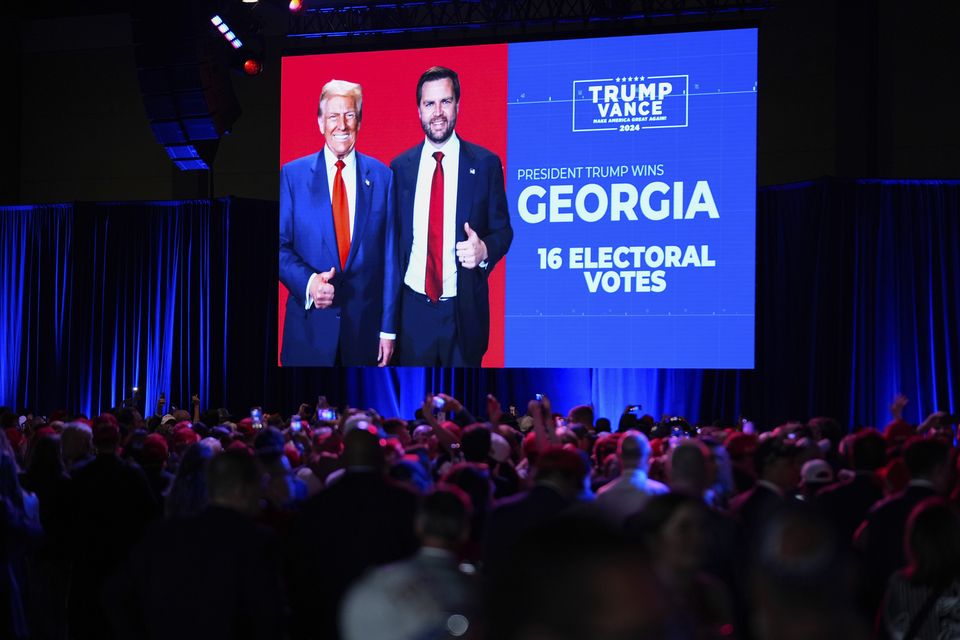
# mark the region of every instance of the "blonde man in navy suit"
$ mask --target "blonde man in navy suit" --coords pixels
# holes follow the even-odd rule
[[[397,251],[392,172],[381,162],[354,149],[362,119],[362,87],[354,83],[331,79],[321,90],[317,121],[326,141],[323,150],[287,163],[281,170],[279,277],[288,290],[281,359],[284,366],[389,365],[397,336],[397,299],[401,283]]]
[[[399,364],[418,366],[480,366],[489,341],[489,297],[487,279],[494,266],[507,253],[513,237],[507,205],[502,164],[497,154],[459,138],[455,131],[460,105],[460,81],[455,71],[444,67],[433,67],[422,73],[417,86],[417,107],[426,140],[394,159],[391,165],[395,178],[402,281]]]

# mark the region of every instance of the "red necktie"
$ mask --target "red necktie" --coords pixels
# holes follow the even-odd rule
[[[350,251],[350,225],[348,200],[344,181],[342,175],[342,171],[345,165],[341,159],[336,162],[337,171],[334,179],[332,205],[336,238],[340,261],[341,271],[345,268],[345,264]]]
[[[430,195],[425,284],[425,292],[430,301],[437,302],[442,295],[443,287],[443,256],[444,178],[443,169],[441,164],[444,154],[438,151],[433,154],[437,163],[433,175]]]

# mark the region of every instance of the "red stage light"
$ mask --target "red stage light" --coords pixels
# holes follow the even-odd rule
[[[288,7],[289,6],[290,11],[295,12],[299,11],[302,8],[303,4],[302,0],[290,0]]]
[[[262,71],[262,63],[255,59],[251,58],[244,61],[243,65],[243,69],[246,74],[250,76],[259,75]]]

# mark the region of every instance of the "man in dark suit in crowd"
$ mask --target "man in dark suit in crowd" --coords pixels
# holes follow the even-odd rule
[[[799,448],[780,436],[771,436],[759,444],[754,453],[754,463],[758,476],[757,482],[753,488],[739,495],[731,501],[730,510],[739,521],[744,533],[744,540],[753,540],[770,517],[784,505],[790,494],[796,487],[800,481],[799,469],[795,461]]]
[[[506,498],[498,503],[489,520],[484,543],[484,560],[488,576],[504,569],[512,556],[515,543],[524,532],[548,521],[576,503],[578,494],[582,491],[587,469],[582,457],[573,451],[555,446],[551,446],[537,456],[535,482],[531,491]]]
[[[362,118],[362,88],[357,84],[335,80],[325,84],[320,97],[318,122],[325,139],[324,150],[286,163],[281,172],[279,274],[290,295],[286,306],[281,361],[283,365],[323,366],[342,365],[388,365],[396,339],[396,304],[400,286],[393,207],[392,174],[384,164],[354,150]]]
[[[261,491],[261,475],[254,457],[245,451],[228,451],[213,457],[206,471],[209,505],[200,514],[187,518],[164,521],[149,532],[135,548],[124,571],[113,580],[107,591],[118,637],[131,639],[174,638],[184,639],[235,638],[279,639],[284,637],[284,609],[279,540],[273,532],[255,523],[252,518],[258,510]]]
[[[886,444],[881,434],[874,429],[860,432],[852,438],[850,456],[855,475],[851,478],[825,487],[817,495],[817,505],[835,526],[844,545],[852,544],[853,535],[873,505],[883,497],[882,486],[875,472],[886,463]]]
[[[414,523],[418,495],[386,479],[384,454],[378,437],[359,424],[345,435],[343,459],[346,473],[305,503],[301,515],[292,526],[286,543],[289,593],[293,611],[293,637],[299,639],[310,638],[337,639],[337,614],[341,599],[349,585],[371,567],[396,561],[413,554],[418,546]]]
[[[952,482],[952,472],[949,462],[950,446],[940,439],[915,437],[904,444],[903,459],[911,478],[906,489],[891,495],[874,505],[857,531],[854,540],[855,547],[862,552],[865,572],[864,577],[868,610],[874,610],[883,595],[889,576],[896,570],[906,565],[904,542],[907,520],[913,508],[926,498],[946,494]]]
[[[149,522],[161,515],[147,479],[139,467],[121,459],[118,454],[120,439],[119,427],[111,415],[95,418],[92,441],[97,453],[96,457],[72,474],[73,488],[70,503],[71,507],[69,553],[73,566],[70,588],[68,615],[72,637],[79,639],[111,639],[107,612],[100,597],[105,579],[121,566],[134,543],[141,537]]]
[[[449,625],[459,615],[461,630],[477,624],[478,597],[475,578],[459,569],[459,553],[469,536],[471,515],[470,498],[456,486],[437,489],[422,500],[416,519],[416,531],[421,544],[421,550],[411,558],[372,570],[354,584],[344,598],[340,619],[340,628],[343,640],[414,640],[446,637],[457,628]]]
[[[496,154],[459,138],[454,131],[460,106],[460,81],[454,70],[434,66],[423,73],[417,84],[417,106],[426,140],[394,159],[391,165],[395,177],[397,214],[399,222],[401,272],[403,276],[399,354],[400,364],[418,366],[479,366],[488,346],[490,318],[487,278],[496,264],[507,253],[513,236],[506,199],[502,164]]]

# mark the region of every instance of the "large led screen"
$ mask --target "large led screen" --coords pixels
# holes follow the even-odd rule
[[[387,337],[396,345],[388,364],[541,367],[752,368],[754,359],[755,223],[757,30],[740,30],[285,57],[283,63],[281,104],[280,363],[285,365],[375,364],[381,353],[372,345]],[[358,159],[351,205],[349,253],[338,263],[335,200],[336,169],[323,163],[325,145],[341,145],[317,115],[321,89],[332,78],[362,85],[362,111],[352,133]],[[436,160],[457,176],[446,183],[446,226],[430,227],[436,179],[430,126],[455,130],[457,162]],[[456,72],[461,95],[446,106],[429,91],[416,94],[422,72],[437,65]],[[411,356],[442,331],[452,331],[454,361],[423,362]],[[319,273],[335,290],[323,309],[312,303],[306,278]],[[436,294],[430,295],[431,264],[436,264]],[[434,310],[450,322],[433,326]],[[353,355],[356,341],[364,344],[363,357]],[[423,86],[453,86],[437,81]]]

